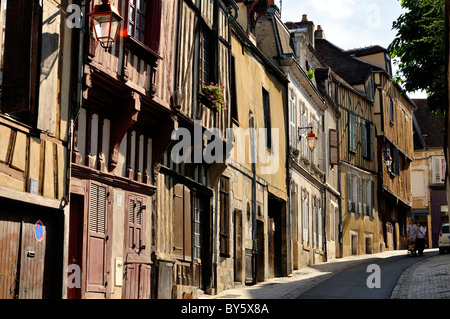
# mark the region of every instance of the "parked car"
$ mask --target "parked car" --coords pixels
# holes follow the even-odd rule
[[[442,253],[447,250],[447,251],[450,250],[450,224],[443,224],[441,228],[440,234],[439,237],[439,252]]]

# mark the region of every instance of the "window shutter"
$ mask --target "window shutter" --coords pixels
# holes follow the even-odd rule
[[[374,158],[374,128],[373,124],[370,124],[370,137],[369,135],[370,143],[370,159],[373,160]]]
[[[129,210],[128,223],[129,231],[128,246],[130,249],[134,249],[139,248],[143,245],[142,240],[143,240],[142,236],[143,230],[142,232],[143,222],[143,209],[142,200],[135,197],[129,198]]]
[[[356,209],[358,214],[360,214],[362,213],[362,209],[361,196],[362,195],[361,188],[361,177],[359,176],[357,176],[357,203],[357,207]]]
[[[445,157],[441,157],[441,177],[440,182],[444,183],[446,178],[446,162]]]
[[[91,188],[90,206],[89,223],[89,228],[91,232],[102,234],[106,234],[106,188],[92,183]]]
[[[374,218],[375,216],[375,185],[374,181],[372,181],[370,182],[371,186],[371,208],[370,213],[371,211],[371,217]]]
[[[361,123],[361,150],[362,156],[367,158],[368,157],[367,142],[367,129],[366,125],[367,125],[366,121],[362,120]]]
[[[32,96],[36,83],[39,83],[37,76],[38,65],[37,54],[39,36],[40,12],[39,0],[15,0],[7,2],[7,16],[5,28],[5,36],[2,91],[1,111],[4,113],[11,113],[31,110]]]
[[[97,184],[91,183],[90,189],[89,208],[89,232],[87,254],[87,291],[105,291],[106,285],[106,244],[107,240],[106,229],[106,197],[107,191],[106,187]]]
[[[394,172],[398,177],[400,174],[400,154],[398,149],[396,147],[394,150],[394,159],[393,157],[394,163]]]
[[[432,162],[432,183],[435,184],[441,183],[442,179],[442,169],[441,164],[442,166],[442,161],[441,157],[433,157]]]
[[[230,224],[229,221],[230,217],[229,188],[229,179],[225,178],[226,177],[221,177],[220,182],[220,241],[220,254],[226,257],[230,257]]]
[[[161,22],[162,0],[151,0],[150,3],[150,10],[147,11],[149,15],[150,22],[149,26],[146,31],[146,38],[147,36],[146,42],[150,48],[157,53],[159,53],[160,34]]]
[[[134,249],[135,247],[135,233],[134,222],[135,218],[134,214],[135,210],[135,201],[132,199],[130,199],[129,204],[129,233],[128,244],[129,248]]]
[[[173,213],[174,211],[173,218],[174,218],[173,223],[174,228],[173,229],[174,242],[173,245],[173,251],[174,255],[182,259],[184,255],[184,200],[183,195],[184,191],[184,187],[181,183],[174,186],[173,203]]]
[[[339,139],[337,130],[330,129],[329,132],[329,143],[330,161],[330,165],[338,165],[339,163]]]
[[[184,186],[183,196],[184,206],[184,260],[191,260],[192,248],[192,224],[191,201],[191,192],[188,187]]]
[[[351,180],[352,178],[350,173],[347,173],[347,193],[348,211],[351,212],[352,210],[352,196],[353,190]]]
[[[366,191],[367,193],[367,185],[366,180],[363,176],[362,178],[361,190],[362,212],[363,214],[368,215],[367,210],[367,206],[366,202],[367,196]]]
[[[357,136],[356,131],[356,117],[354,114],[350,113],[349,114],[349,151],[354,152],[356,152],[356,144],[357,146],[356,140]]]

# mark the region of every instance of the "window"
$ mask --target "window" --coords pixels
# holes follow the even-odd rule
[[[349,172],[348,174],[347,172],[347,202],[348,212],[358,213],[360,212],[359,207],[360,203],[359,198],[359,191],[360,177]]]
[[[290,132],[290,139],[291,137],[290,143],[293,147],[297,147],[298,134],[297,129],[297,106],[296,101],[297,103],[296,96],[292,93],[294,92],[290,92],[289,109]]]
[[[199,59],[199,91],[201,92],[203,87],[211,83],[210,73],[211,75],[210,69],[211,65],[210,60],[210,48],[209,50],[210,42],[210,37],[208,32],[203,28],[200,32],[200,36]]]
[[[306,137],[308,133],[306,129],[302,129],[301,132],[301,146],[302,156],[307,159],[309,160],[311,155],[311,153],[308,147]],[[302,103],[302,108],[301,123],[301,127],[308,127],[308,110],[305,103],[303,101]]]
[[[390,173],[393,175],[398,176],[400,175],[400,153],[398,149],[392,144],[390,142],[386,142],[385,145],[385,152],[386,156],[389,155],[392,157],[392,163],[390,168],[388,168]]]
[[[375,207],[375,185],[371,178],[362,177],[352,173],[348,172],[347,175],[347,202],[348,212],[367,215],[367,216],[374,217]]]
[[[159,51],[159,43],[161,23],[161,0],[128,0],[129,4],[127,22],[127,27],[128,35],[138,41],[147,46],[154,51],[158,53]]]
[[[367,159],[372,160],[374,157],[374,135],[373,137],[374,131],[373,124],[367,121],[363,120],[362,119],[361,128],[361,148],[362,156],[366,158]]]
[[[2,8],[0,12],[2,13],[4,32],[1,39],[2,43],[2,90],[1,113],[7,113],[14,114],[15,117],[28,123],[32,122],[35,116],[36,108],[34,101],[38,101],[36,87],[39,83],[39,70],[38,53],[40,38],[41,10],[40,5],[38,0],[16,0],[2,2]]]
[[[363,177],[362,180],[362,190],[361,188],[362,194],[362,213],[367,216],[374,217],[374,211],[375,207],[374,198],[374,182],[371,180]]]
[[[432,184],[440,184],[445,182],[446,170],[446,164],[445,157],[441,156],[433,156],[432,159]]]
[[[316,144],[316,149],[313,153],[312,151],[312,160],[314,165],[318,166],[319,157],[320,147],[319,136],[319,124],[318,120],[314,117],[313,116],[312,123],[312,129],[315,135],[317,136],[318,140]]]
[[[271,125],[270,102],[269,92],[263,88],[262,90],[263,100],[264,121],[266,132],[266,144],[267,148],[271,149],[272,147]]]
[[[229,196],[230,188],[229,190],[230,180],[225,177],[221,177],[220,180],[220,256],[230,257],[230,201]]]
[[[237,104],[236,83],[236,73],[235,58],[232,54],[230,64],[231,64],[230,68],[231,68],[230,78],[230,82],[231,106],[231,116],[232,120],[236,123],[238,123],[238,115]]]
[[[329,157],[330,165],[338,165],[339,163],[339,138],[337,130],[330,129],[329,132],[329,153],[330,153]]]
[[[143,43],[145,42],[146,24],[146,18],[147,20],[146,12],[147,0],[130,0],[129,7],[128,31],[128,34],[133,37],[137,40]]]
[[[303,243],[307,245],[308,243],[309,245],[309,194],[304,190],[302,190],[302,214],[303,234]]]
[[[356,115],[352,113],[349,113],[349,121],[348,125],[349,131],[349,151],[355,153],[356,153],[357,149],[357,142],[356,123]]]
[[[320,206],[320,201],[318,197],[314,196],[313,197],[312,201],[313,225],[313,244],[315,248],[321,249],[322,247],[323,232],[322,227],[322,210]]]
[[[390,97],[389,100],[389,112],[390,124],[394,125],[394,104],[392,99]]]

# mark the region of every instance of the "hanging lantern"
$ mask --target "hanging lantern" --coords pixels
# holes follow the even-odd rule
[[[314,150],[316,146],[316,142],[317,138],[313,131],[311,130],[309,134],[306,137],[308,146],[311,151],[315,151]]]
[[[93,10],[89,15],[91,19],[92,23],[94,27],[94,31],[96,39],[100,42],[100,44],[106,51],[110,48],[116,37],[118,32],[120,23],[123,19],[120,15],[117,9],[110,2],[110,0],[102,0],[102,4],[95,6]]]
[[[385,162],[388,168],[390,168],[392,164],[393,159],[392,158],[389,154],[385,157]]]

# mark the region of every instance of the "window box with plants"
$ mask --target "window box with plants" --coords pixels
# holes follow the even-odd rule
[[[218,84],[211,83],[211,84],[207,86],[203,86],[201,94],[201,102],[207,106],[214,110],[219,111],[223,109],[226,109],[226,106],[227,102],[226,102],[224,97],[225,87]]]

